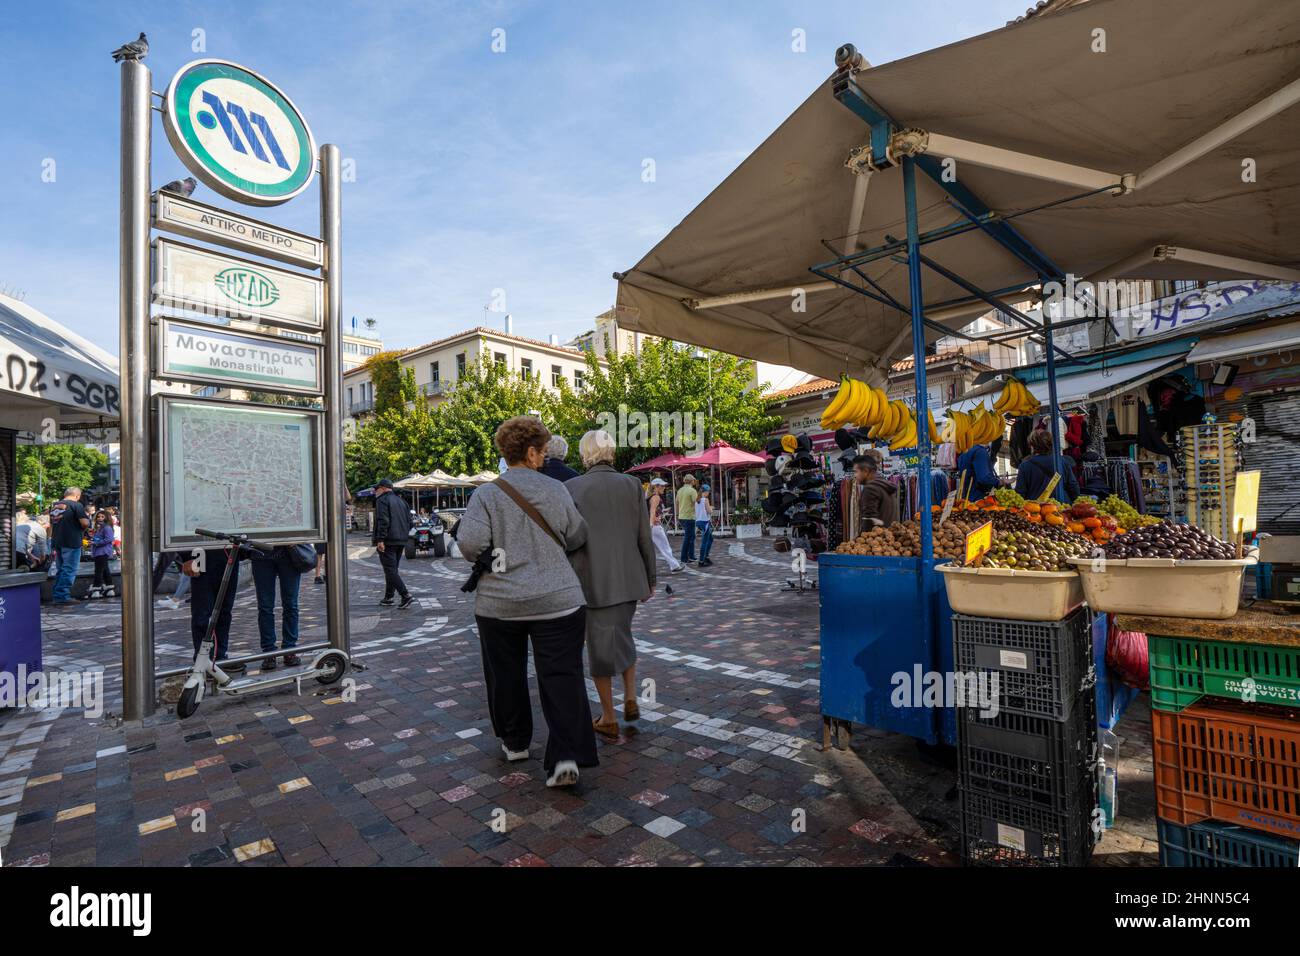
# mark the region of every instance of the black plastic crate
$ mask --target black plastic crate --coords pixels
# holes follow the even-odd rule
[[[961,673],[997,675],[1000,710],[1061,721],[1068,719],[1072,707],[1083,697],[1081,691],[1095,687],[1095,672],[1092,664],[1091,613],[1081,607],[1064,620],[1055,622],[1031,622],[953,614],[954,665]]]
[[[1096,777],[1092,774],[1089,784],[1065,810],[1053,810],[1042,806],[970,790],[962,791],[962,861],[968,866],[1077,867],[1086,865],[1094,847],[1094,813],[1097,803]]]
[[[958,718],[959,780],[963,791],[981,792],[1059,811],[1069,810],[1085,800],[1096,772],[1097,749],[1095,700],[1090,689],[1079,692],[1082,699],[1072,705],[1069,717],[1062,722],[1003,710],[994,717],[981,717],[977,708],[962,708]]]

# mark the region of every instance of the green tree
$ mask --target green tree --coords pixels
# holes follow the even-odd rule
[[[401,351],[391,350],[375,354],[366,361],[365,366],[373,383],[375,410],[377,414],[392,408],[401,409],[416,398],[416,390],[413,369],[403,369],[400,363]]]
[[[18,445],[16,462],[17,478],[16,493],[43,494],[45,502],[56,501],[66,488],[72,486],[88,489],[102,483],[109,463],[108,456],[92,447],[72,444]]]
[[[435,408],[423,401],[415,401],[411,407],[387,408],[357,428],[355,438],[345,447],[345,469],[350,487],[365,487],[384,476],[395,477],[440,469],[452,474],[473,473],[496,466],[499,456],[491,440],[501,421],[536,410],[553,430],[566,435],[561,424],[577,420],[573,391],[563,384],[558,394],[543,387],[539,379],[523,377],[494,362],[471,364]]]
[[[718,438],[745,450],[758,450],[781,421],[769,413],[763,397],[765,383],[753,383],[753,361],[724,353],[706,351],[697,359],[695,348],[664,340],[647,341],[638,354],[610,355],[603,369],[593,353],[588,355],[584,389],[577,395],[575,419],[566,423],[565,432],[569,436],[600,425],[604,414],[625,419],[631,412],[700,415],[705,419],[703,436],[688,428],[669,434],[659,431],[657,444],[637,440],[635,435],[614,436],[621,442],[616,463],[622,470],[667,451],[694,451],[699,445]],[[710,398],[713,412],[709,419]]]

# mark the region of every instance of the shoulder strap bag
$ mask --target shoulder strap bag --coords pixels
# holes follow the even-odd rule
[[[554,532],[545,519],[529,501],[502,476],[496,479],[495,484],[499,488],[517,504],[519,508],[567,554],[567,550],[562,539]]]

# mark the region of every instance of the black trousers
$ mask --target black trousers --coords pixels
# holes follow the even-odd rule
[[[112,580],[109,565],[110,560],[109,556],[96,556],[94,559],[94,571],[93,586],[112,586]]]
[[[477,616],[490,718],[494,732],[510,750],[526,750],[532,738],[533,718],[527,676],[528,645],[530,638],[541,706],[548,732],[543,764],[549,776],[559,761],[574,760],[580,768],[599,764],[583,666],[585,634],[585,607],[563,618],[533,621],[514,621]]]
[[[191,579],[191,625],[193,646],[197,654],[206,635],[211,615],[217,613],[216,626],[217,659],[222,660],[228,656],[228,643],[234,603],[238,585],[239,562],[231,570],[231,576],[225,597],[220,608],[214,607],[227,562],[226,554],[218,549],[207,552],[204,572]]]
[[[385,550],[379,553],[379,559],[384,572],[385,584],[384,600],[390,600],[396,592],[404,598],[408,595],[408,591],[400,575],[398,568],[403,552],[403,546],[389,542],[385,544]]]

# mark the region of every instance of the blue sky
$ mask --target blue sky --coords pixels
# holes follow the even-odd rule
[[[911,0],[904,4],[756,2],[340,2],[65,2],[10,4],[0,26],[7,76],[0,88],[0,289],[21,288],[27,302],[116,354],[117,348],[118,71],[107,54],[120,43],[147,30],[154,89],[162,91],[179,66],[202,55],[232,60],[263,73],[296,101],[320,142],[334,142],[355,164],[357,180],[344,186],[344,314],[375,318],[388,346],[414,345],[484,322],[483,306],[501,288],[518,335],[570,337],[614,302],[612,272],[630,267],[697,204],[830,73],[834,48],[849,40],[876,64],[999,27],[1025,10],[1029,0]],[[314,234],[319,229],[316,186],[285,206],[243,212]],[[154,118],[153,185],[186,175]],[[230,209],[236,206],[201,186],[195,197]],[[790,49],[795,29],[805,30],[807,52]],[[205,30],[206,53],[191,51],[195,29]],[[656,182],[641,181],[645,158],[655,160]],[[504,29],[506,52],[492,53],[492,33]],[[46,159],[56,160],[54,183],[41,181]]]

